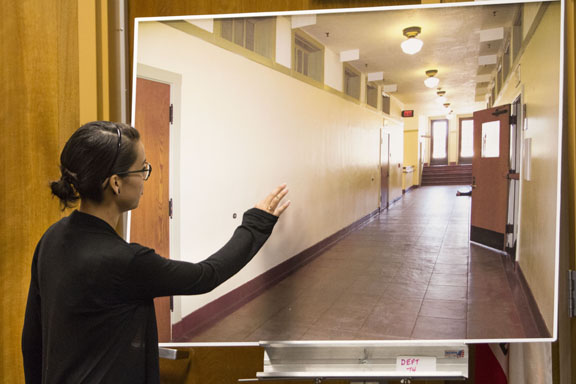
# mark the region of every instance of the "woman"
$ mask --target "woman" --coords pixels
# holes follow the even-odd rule
[[[80,208],[51,226],[39,241],[33,259],[31,280],[22,339],[26,383],[130,383],[159,382],[157,330],[153,298],[162,296],[205,293],[213,289],[236,273],[252,259],[270,235],[278,218],[288,206],[290,202],[280,203],[287,192],[286,186],[282,185],[244,214],[243,221],[225,246],[205,261],[196,264],[166,259],[145,246],[125,242],[114,230],[122,213],[137,207],[145,182],[152,172],[137,130],[127,125],[109,122],[93,122],[80,127],[67,142],[61,154],[61,179],[51,183],[52,193],[60,199],[63,209],[80,200]]]

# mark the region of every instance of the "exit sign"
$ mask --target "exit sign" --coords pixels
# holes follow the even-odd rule
[[[401,116],[406,118],[407,117],[414,117],[414,110],[402,110],[401,112]]]

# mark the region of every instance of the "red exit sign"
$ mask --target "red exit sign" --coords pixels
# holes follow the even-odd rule
[[[407,117],[414,117],[414,110],[402,110],[401,112],[401,116],[406,118]]]

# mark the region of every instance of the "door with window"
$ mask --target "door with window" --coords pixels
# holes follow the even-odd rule
[[[474,121],[472,117],[468,118],[463,118],[459,119],[459,151],[458,164],[472,164],[473,157],[474,153],[474,146],[473,148],[474,140]]]
[[[432,120],[431,125],[431,135],[432,139],[431,150],[431,165],[448,165],[448,131],[449,125],[447,119],[440,119],[438,120]]]
[[[470,240],[500,250],[504,250],[505,246],[508,200],[510,129],[510,105],[506,105],[475,112],[473,116],[474,122],[474,153],[472,166],[473,174],[473,181]]]

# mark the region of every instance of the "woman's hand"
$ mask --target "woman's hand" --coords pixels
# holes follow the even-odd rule
[[[264,199],[256,204],[254,207],[260,209],[279,217],[288,207],[290,205],[290,201],[287,201],[281,204],[281,201],[288,192],[287,186],[286,184],[282,184],[273,191]]]

